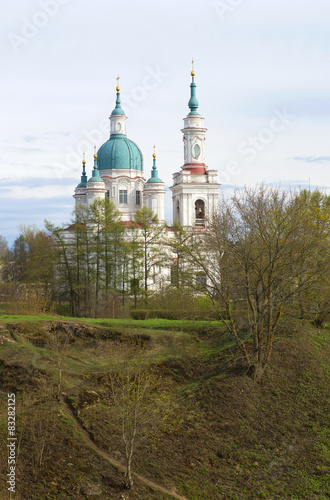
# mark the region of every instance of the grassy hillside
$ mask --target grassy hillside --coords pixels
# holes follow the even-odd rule
[[[87,320],[1,316],[0,321],[0,381],[3,391],[1,401],[1,471],[0,498],[6,498],[6,396],[7,392],[15,392],[19,443],[16,499],[81,499],[85,498],[141,500],[184,498],[191,500],[264,499],[324,500],[330,498],[330,439],[329,420],[330,408],[329,329],[315,330],[307,322],[289,320],[283,323],[274,348],[271,364],[261,384],[256,385],[246,376],[224,326],[220,323],[161,320]],[[131,491],[125,491],[123,474],[124,456],[120,436],[120,421],[114,417],[106,383],[108,373],[114,363],[121,359],[133,341],[138,339],[143,348],[143,360],[158,376],[159,390],[170,395],[175,410],[163,428],[149,436],[137,447],[133,462],[133,470],[139,474]],[[61,359],[63,373],[61,391],[65,394],[60,402],[56,399],[59,371],[55,344],[50,341],[60,332],[70,333],[70,341]]]

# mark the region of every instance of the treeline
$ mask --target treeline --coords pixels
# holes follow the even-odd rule
[[[10,250],[4,238],[0,237],[1,282],[18,285],[19,290],[33,290],[50,302],[69,302],[71,314],[78,316],[99,316],[120,315],[126,306],[149,308],[185,309],[192,296],[206,295],[220,315],[230,319],[233,311],[240,311],[240,317],[252,318],[255,332],[259,324],[271,324],[275,327],[283,311],[290,306],[299,317],[311,320],[318,327],[328,318],[330,308],[329,255],[330,197],[317,190],[294,193],[263,187],[237,191],[229,201],[222,200],[219,213],[208,221],[208,230],[185,230],[175,224],[170,228],[159,224],[156,216],[148,209],[144,207],[136,213],[135,222],[123,223],[120,219],[120,214],[109,200],[97,201],[89,207],[78,207],[69,225],[58,227],[47,221],[43,231],[34,226],[21,226],[19,235]]]
[[[109,200],[97,201],[88,208],[80,207],[74,213],[71,225],[58,227],[47,221],[44,232],[32,227],[23,227],[12,248],[8,249],[5,240],[0,240],[2,280],[18,291],[22,299],[35,298],[45,309],[55,303],[69,303],[72,316],[117,317],[126,316],[129,308],[139,308],[141,317],[147,317],[150,308],[169,318],[174,311],[178,317],[199,316],[202,310],[204,317],[222,319],[256,380],[261,377],[271,354],[274,336],[283,314],[288,313],[302,319],[307,319],[320,327],[330,318],[330,196],[317,190],[294,193],[262,186],[254,189],[238,190],[230,200],[221,200],[219,213],[208,221],[207,231],[201,228],[186,230],[175,224],[170,228],[159,224],[156,216],[145,207],[136,213],[135,222],[123,223],[118,212]]]
[[[125,310],[127,299],[131,299],[135,307],[142,298],[146,306],[148,302],[150,282],[157,287],[161,286],[159,269],[164,265],[164,258],[160,243],[166,227],[158,225],[157,217],[148,209],[144,207],[137,212],[134,222],[125,224],[120,219],[120,214],[109,200],[97,200],[89,207],[79,206],[75,212],[73,223],[69,228],[56,227],[47,221],[46,227],[53,239],[57,252],[55,279],[57,296],[69,299],[71,314],[79,316],[116,316],[117,309]]]
[[[55,250],[53,238],[47,231],[40,230],[34,225],[28,226],[22,224],[19,228],[20,233],[14,242],[12,248],[9,248],[8,244],[4,238],[0,235],[0,300],[3,306],[9,303],[12,312],[32,314],[49,310],[54,299],[55,281],[54,264],[55,266]]]
[[[39,230],[34,226],[20,226],[20,233],[10,250],[4,238],[0,238],[0,249],[2,292],[3,300],[7,299],[14,303],[25,303],[23,309],[31,308],[33,312],[39,302],[41,312],[55,304],[69,304],[70,315],[81,317],[119,317],[127,314],[128,299],[135,309],[138,305],[147,306],[151,288],[162,288],[162,275],[160,270],[164,265],[165,256],[161,246],[166,229],[165,225],[159,225],[157,218],[152,211],[144,207],[136,213],[135,221],[126,224],[121,221],[119,213],[111,202],[107,199],[102,201],[98,200],[88,207],[81,206],[76,209],[70,225],[56,226],[50,222],[45,221],[45,230]]]

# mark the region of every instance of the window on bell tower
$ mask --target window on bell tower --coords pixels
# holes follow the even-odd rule
[[[195,202],[195,225],[198,226],[204,226],[205,224],[205,204],[203,200],[199,199]]]

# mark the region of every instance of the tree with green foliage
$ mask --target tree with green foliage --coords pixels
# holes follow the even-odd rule
[[[36,225],[19,225],[20,234],[16,239],[11,250],[7,248],[2,263],[2,279],[8,283],[6,295],[11,297],[10,301],[20,313],[27,311],[44,312],[50,308],[54,292],[55,276],[54,260],[55,246],[52,237],[44,231],[39,230]]]
[[[26,260],[21,279],[28,283],[34,284],[39,286],[44,294],[53,292],[54,282],[54,258],[55,246],[52,237],[44,231],[40,230],[35,226],[20,225],[21,236],[26,246]]]
[[[171,251],[171,275],[170,277],[171,285],[177,289],[191,289],[192,275],[192,269],[188,266],[185,258],[186,252],[185,247],[191,240],[191,233],[185,230],[175,221],[174,222],[170,232],[172,236],[168,241],[168,245]]]
[[[125,259],[127,264],[125,268],[126,270],[126,274],[124,280],[127,287],[127,294],[133,296],[134,306],[136,309],[138,299],[141,293],[141,284],[144,279],[143,269],[144,267],[144,251],[141,245],[141,239],[139,234],[140,230],[136,222],[132,222],[125,231]]]
[[[120,265],[123,243],[123,238],[124,228],[121,223],[119,211],[116,209],[114,204],[107,198],[103,201],[102,201],[99,207],[101,210],[102,220],[102,245],[101,259],[103,263],[104,270],[103,277],[103,288],[107,296],[112,291],[117,291],[120,286],[120,282],[118,269]]]
[[[46,221],[46,227],[53,236],[57,243],[57,263],[56,268],[57,280],[63,290],[67,292],[70,298],[70,305],[72,313],[79,316],[98,317],[101,311],[101,306],[106,300],[109,295],[119,293],[121,280],[120,276],[122,265],[123,233],[124,228],[120,222],[119,214],[112,203],[107,198],[103,200],[97,200],[88,207],[81,205],[75,209],[72,223],[69,228],[55,226]]]
[[[10,252],[7,240],[1,235],[0,236],[0,280],[6,281],[10,281],[10,277],[11,271],[10,273],[11,261],[11,252]]]
[[[0,236],[0,261],[2,261],[5,257],[9,249],[7,240],[1,235]]]
[[[314,254],[310,256],[306,255],[305,260],[310,259],[310,267],[315,269],[314,277],[306,282],[306,286],[299,287],[298,299],[301,319],[306,318],[310,320],[315,326],[322,327],[326,319],[330,318],[330,214],[330,196],[318,190],[303,190],[296,196],[296,201],[299,205],[303,204],[305,217],[303,223],[304,230],[313,241],[317,239],[317,245]],[[306,275],[299,275],[299,281],[303,283],[306,281]]]
[[[11,250],[10,260],[11,264],[11,281],[19,283],[24,281],[24,273],[26,269],[28,250],[28,246],[26,240],[22,234],[15,239],[13,246]]]
[[[56,226],[45,219],[45,226],[47,230],[53,237],[55,244],[55,256],[54,260],[55,268],[55,285],[55,292],[58,297],[62,298],[69,297],[70,314],[73,316],[79,315],[78,312],[79,303],[77,289],[77,272],[79,274],[79,265],[76,267],[77,260],[74,262],[72,255],[77,251],[78,246],[76,242],[72,237],[69,241],[67,238],[66,226]]]
[[[164,253],[161,244],[161,237],[164,232],[164,226],[159,224],[157,215],[150,209],[146,207],[143,207],[135,213],[135,223],[139,226],[141,234],[141,248],[143,249],[144,275],[144,300],[146,305],[148,304],[149,280],[153,277],[155,282],[157,280],[156,276],[160,277],[159,269],[164,265]]]

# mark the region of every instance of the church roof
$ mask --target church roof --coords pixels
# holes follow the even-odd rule
[[[143,156],[138,146],[132,141],[122,134],[112,134],[109,140],[104,143],[97,152],[98,162],[98,170],[113,169],[128,169],[143,170]]]
[[[188,104],[190,111],[189,115],[199,115],[198,110],[197,112],[199,104],[196,95],[196,84],[194,79],[195,75],[195,73],[193,67],[192,68],[191,74],[192,78],[192,81],[190,86],[191,92],[190,98]],[[194,62],[195,61],[192,61],[192,66]]]
[[[88,180],[88,184],[92,182],[95,182],[104,183],[103,179],[99,176],[99,170],[97,164],[97,154],[94,154],[94,167],[92,173],[92,177]]]
[[[163,182],[158,176],[158,170],[156,164],[156,155],[154,152],[153,157],[153,167],[151,173],[151,178],[146,182],[149,183],[163,183]]]
[[[112,112],[111,114],[112,116],[117,115],[125,115],[125,113],[123,109],[121,107],[120,90],[120,89],[121,88],[117,87],[116,103],[116,107],[115,108]]]
[[[128,139],[125,133],[111,133],[109,140],[100,147],[97,153],[98,170],[117,169],[124,169],[143,170],[143,157],[140,149],[134,142]],[[119,83],[116,89],[117,93],[116,98],[116,108],[112,111],[110,119],[115,116],[115,121],[120,123],[123,119],[126,120],[125,113],[121,106]],[[119,76],[117,80],[119,81]]]
[[[83,165],[83,169],[81,177],[81,181],[77,186],[77,188],[86,188],[87,182],[87,177],[85,167],[86,163],[85,158],[85,154],[84,152],[82,164]]]

